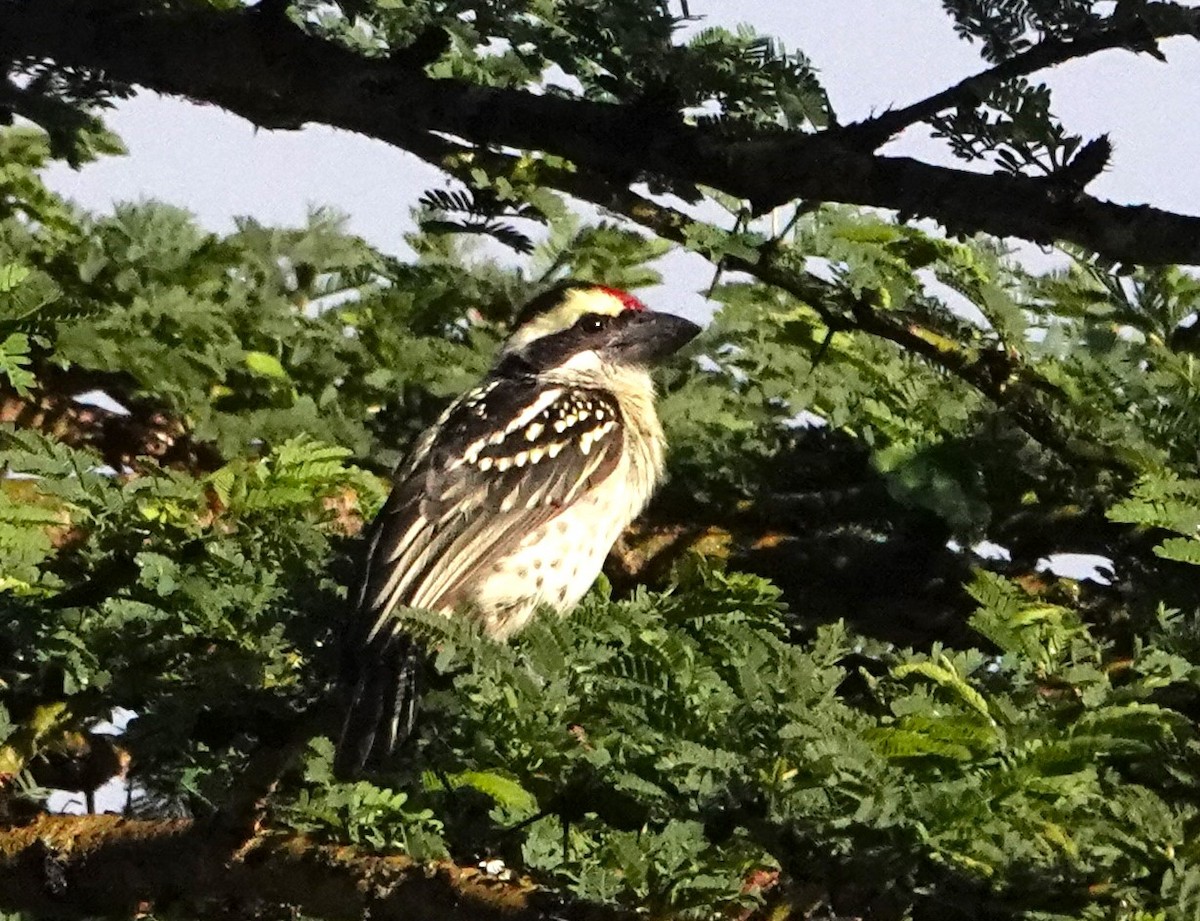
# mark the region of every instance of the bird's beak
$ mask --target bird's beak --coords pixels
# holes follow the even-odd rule
[[[635,364],[650,364],[661,360],[675,353],[701,332],[701,327],[689,320],[675,315],[648,311],[640,312],[629,311],[607,345],[605,351],[611,351],[623,362]]]

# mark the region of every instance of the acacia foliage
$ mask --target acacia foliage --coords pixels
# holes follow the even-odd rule
[[[543,618],[505,647],[434,616],[413,622],[437,653],[421,736],[391,777],[343,785],[331,780],[329,740],[317,737],[271,798],[271,827],[371,849],[468,862],[499,857],[567,896],[643,907],[654,916],[710,918],[762,909],[774,918],[822,911],[875,917],[1190,918],[1199,911],[1196,562],[1200,501],[1193,360],[1183,322],[1197,307],[1196,281],[1174,268],[1123,273],[1077,252],[1064,272],[1031,277],[990,240],[952,241],[853,210],[825,207],[798,218],[785,256],[805,260],[828,281],[820,303],[730,275],[712,289],[717,312],[692,357],[665,373],[662,412],[672,441],[671,482],[619,568],[567,619]],[[38,178],[50,148],[39,132],[20,127],[0,133],[0,375],[4,376],[0,518],[0,757],[8,822],[44,802],[48,766],[78,756],[77,739],[118,706],[137,713],[124,736],[138,815],[208,815],[221,806],[251,755],[326,691],[353,536],[385,495],[384,476],[401,447],[483,368],[512,309],[541,283],[569,274],[632,288],[654,283],[665,246],[611,223],[586,224],[546,199],[547,237],[516,262],[493,260],[432,196],[404,259],[377,253],[323,211],[295,230],[243,222],[228,236],[202,232],[185,212],[153,202],[87,215],[48,191]],[[1091,463],[1031,438],[1026,419],[892,343],[829,325],[851,296],[897,316],[935,316],[972,349],[999,342],[1035,371],[1062,439],[1086,441]],[[1113,561],[1109,588],[1036,574],[1038,559],[1067,549],[1105,552]],[[735,253],[753,234],[712,231],[695,248]],[[72,399],[100,389],[129,413],[83,407]],[[987,560],[967,549],[991,538],[1009,548],[1011,560]],[[116,144],[94,133],[96,152]]]

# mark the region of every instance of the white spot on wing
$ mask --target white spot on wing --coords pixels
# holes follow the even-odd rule
[[[541,413],[556,402],[562,396],[562,390],[558,388],[549,388],[538,395],[536,399],[509,422],[505,429],[505,434],[511,433],[529,424]]]

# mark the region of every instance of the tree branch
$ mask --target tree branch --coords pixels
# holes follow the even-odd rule
[[[1064,195],[1060,186],[1045,179],[976,173],[863,151],[861,140],[836,130],[739,140],[630,106],[434,79],[384,58],[367,58],[304,33],[286,20],[260,15],[253,8],[225,11],[206,5],[154,8],[109,0],[6,0],[0,3],[0,56],[13,60],[50,59],[62,66],[100,70],[110,79],[221,106],[263,127],[294,129],[311,120],[358,132],[410,150],[412,138],[440,131],[478,144],[542,151],[571,160],[579,169],[603,181],[625,186],[646,171],[680,183],[702,184],[748,200],[761,210],[798,198],[882,207],[938,220],[953,232],[983,232],[1040,242],[1069,241],[1121,262],[1200,264],[1200,219],[1142,206],[1119,206],[1084,195]],[[1139,15],[1150,39],[1170,35],[1200,35],[1200,11],[1171,3],[1147,3]],[[1125,27],[1114,25],[1115,34],[1096,41],[1097,47],[1126,36]],[[1042,53],[1053,64],[1054,48],[1043,46]],[[1033,66],[1035,57],[1012,68]]]
[[[1170,3],[1150,4],[1145,16],[1127,16],[1117,13],[1100,23],[1089,33],[1067,40],[1051,37],[1008,59],[953,86],[917,102],[846,127],[844,133],[874,149],[912,125],[928,120],[947,109],[963,105],[974,107],[982,102],[994,88],[1010,80],[1109,49],[1121,48],[1157,54],[1156,39],[1182,35],[1200,36],[1200,16],[1197,11]]]
[[[402,855],[380,856],[348,847],[321,844],[301,835],[267,834],[255,838],[235,855],[230,854],[227,840],[203,823],[186,820],[138,821],[111,815],[81,816],[42,816],[27,825],[0,829],[0,908],[59,918],[138,915],[169,909],[172,913],[251,918],[273,906],[290,906],[311,917],[383,921],[536,921],[553,917],[571,921],[624,921],[634,914],[603,905],[567,904],[523,878],[500,879],[475,868],[444,862],[425,867]]]
[[[1131,467],[1110,448],[1074,431],[1070,419],[1055,410],[1053,385],[1011,352],[1000,348],[976,348],[960,344],[951,332],[937,329],[929,318],[894,310],[877,310],[790,262],[787,250],[770,245],[761,249],[757,262],[725,253],[724,264],[792,294],[818,312],[832,331],[858,331],[893,342],[964,381],[1005,411],[1029,437],[1077,464],[1131,473]],[[507,154],[469,149],[451,141],[433,137],[412,138],[409,149],[433,165],[452,174],[482,165],[494,175],[535,177],[537,182],[629,218],[665,239],[687,245],[693,219],[682,212],[640,196],[629,189],[592,174],[552,166],[543,162],[531,165]]]
[[[72,367],[64,369],[39,361],[36,369],[37,383],[28,394],[21,394],[6,384],[0,383],[0,421],[41,432],[73,447],[93,449],[116,470],[135,466],[139,458],[151,457],[164,466],[178,466],[196,472],[208,472],[221,466],[223,460],[214,445],[196,439],[184,423],[156,401],[136,395],[137,385],[125,375]],[[93,391],[102,391],[125,407],[128,415],[77,402],[76,397]]]
[[[928,318],[891,311],[876,310],[863,302],[848,301],[847,295],[816,276],[790,266],[778,250],[767,249],[756,263],[728,254],[724,261],[728,268],[744,272],[792,294],[818,312],[833,331],[855,330],[893,342],[912,354],[920,355],[967,383],[1008,414],[1029,437],[1075,463],[1129,472],[1128,466],[1109,447],[1073,433],[1068,419],[1055,411],[1047,395],[1054,390],[1045,379],[1016,356],[1000,348],[974,348],[960,344],[954,337],[931,326]],[[686,242],[684,228],[691,219],[626,191],[612,196],[608,206],[669,239]],[[843,311],[829,311],[829,304],[842,303]]]

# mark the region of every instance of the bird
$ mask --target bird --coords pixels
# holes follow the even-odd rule
[[[674,314],[653,311],[625,290],[573,279],[536,295],[520,310],[488,373],[477,386],[453,401],[395,470],[390,495],[367,531],[363,556],[342,641],[340,677],[343,717],[334,757],[334,775],[346,779],[383,768],[414,729],[423,649],[404,629],[403,611],[414,608],[475,618],[486,635],[501,642],[521,630],[542,606],[566,614],[592,586],[614,542],[646,505],[663,476],[666,445],[649,369],[687,344],[701,331],[699,325]]]

